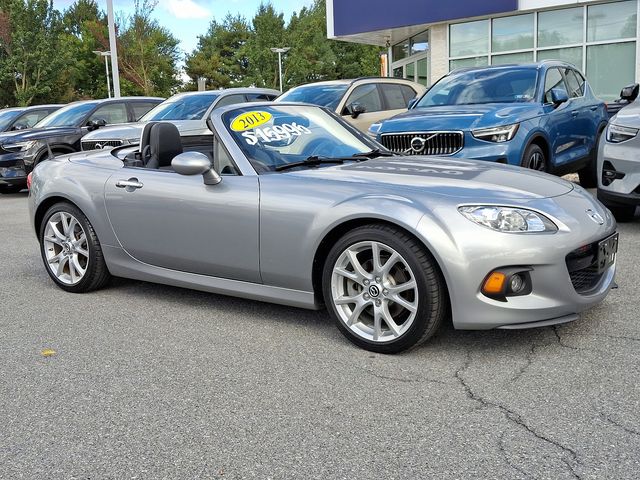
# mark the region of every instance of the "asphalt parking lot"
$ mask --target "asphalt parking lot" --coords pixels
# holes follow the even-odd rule
[[[252,478],[357,479],[456,478],[633,479],[640,473],[640,261],[640,222],[621,225],[618,285],[605,302],[566,326],[525,331],[458,332],[447,326],[433,340],[417,350],[397,356],[382,356],[355,348],[343,338],[324,312],[313,312],[127,280],[116,280],[105,290],[85,295],[67,294],[53,285],[41,264],[37,243],[28,223],[25,194],[0,195],[0,241],[3,251],[0,281],[0,477],[73,479],[132,478]],[[42,349],[53,349],[57,354],[44,358]]]

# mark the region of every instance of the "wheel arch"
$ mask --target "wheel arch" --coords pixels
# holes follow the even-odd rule
[[[40,232],[41,224],[43,220],[45,213],[54,205],[58,203],[68,203],[79,209],[81,211],[83,211],[81,207],[77,204],[68,198],[64,196],[60,195],[53,195],[43,200],[37,207],[34,216],[34,222],[33,222],[36,235],[40,242]]]
[[[324,303],[322,291],[322,274],[327,255],[335,243],[348,232],[356,228],[371,224],[384,225],[399,229],[419,242],[432,258],[445,286],[445,291],[447,302],[451,301],[449,286],[447,279],[437,257],[428,245],[418,236],[402,225],[389,220],[373,217],[360,217],[347,220],[335,226],[329,231],[324,236],[318,245],[314,256],[312,268],[312,283],[316,304],[320,305]]]
[[[521,164],[524,157],[529,146],[533,144],[538,145],[542,149],[546,156],[547,163],[551,170],[553,167],[553,156],[551,150],[550,142],[549,141],[544,134],[540,132],[536,132],[531,136],[527,142],[525,147],[522,151],[522,155]]]
[[[50,144],[49,148],[45,148],[40,151],[35,158],[36,158],[34,162],[34,167],[44,159],[47,157],[50,147],[52,154],[64,154],[75,153],[78,151],[71,146],[67,144]]]

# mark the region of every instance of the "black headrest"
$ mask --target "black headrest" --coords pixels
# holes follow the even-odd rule
[[[183,152],[183,148],[179,132],[177,128],[174,124],[166,122],[159,122],[152,125],[149,130],[149,147],[150,158],[146,165],[147,168],[160,168],[170,166],[173,158]]]

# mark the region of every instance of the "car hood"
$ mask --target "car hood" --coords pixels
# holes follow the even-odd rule
[[[557,197],[571,192],[574,188],[572,183],[551,175],[517,167],[482,161],[420,156],[380,158],[359,163],[352,163],[328,167],[291,171],[286,174],[304,177],[320,177],[327,180],[377,184],[386,191],[396,189],[401,190],[412,189],[418,191],[468,200],[473,199],[518,200],[527,200]]]
[[[415,108],[384,121],[378,133],[408,132],[442,130],[459,130],[463,131],[481,128],[485,128],[516,123],[538,116],[543,113],[542,105],[535,103],[515,103],[511,104],[499,103],[492,104],[458,105],[423,107]]]
[[[618,125],[631,127],[634,128],[640,128],[640,102],[634,100],[634,102],[626,106],[622,109],[611,119],[610,123],[618,124]]]
[[[4,133],[0,134],[0,144],[12,143],[35,140],[46,140],[52,138],[80,134],[81,129],[76,127],[51,127],[47,128],[37,128]]]

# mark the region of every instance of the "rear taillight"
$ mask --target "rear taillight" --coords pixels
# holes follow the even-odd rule
[[[31,189],[32,181],[32,176],[33,172],[30,172],[27,176],[27,188],[30,189]]]

